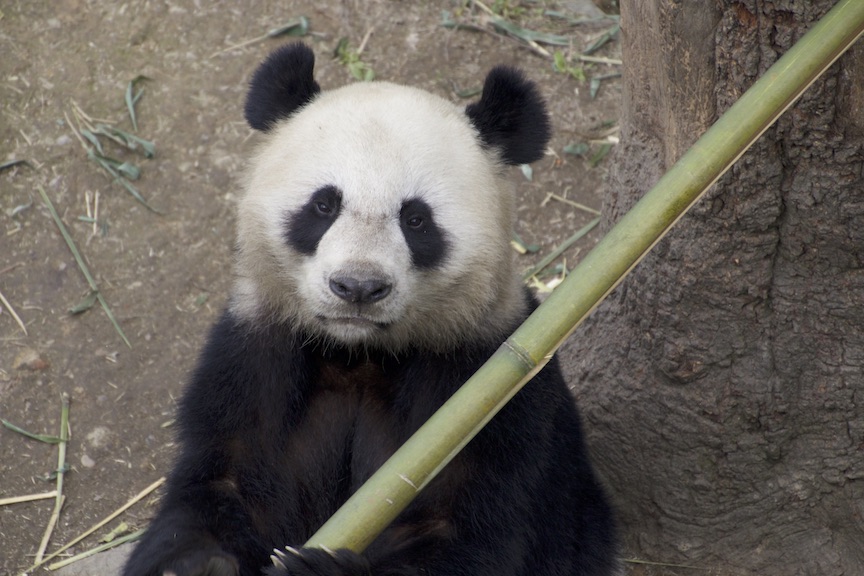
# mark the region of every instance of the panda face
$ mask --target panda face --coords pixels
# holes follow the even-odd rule
[[[495,155],[483,146],[465,112],[442,99],[416,89],[384,83],[351,85],[324,93],[270,130],[250,165],[239,210],[238,278],[233,301],[235,313],[251,318],[274,313],[280,321],[294,322],[310,336],[328,338],[338,343],[397,350],[409,345],[444,349],[507,322],[522,311],[521,294],[513,279],[509,244],[512,215],[512,190]]]
[[[231,300],[231,313],[251,329],[274,322],[286,323],[302,337],[345,346],[397,352],[410,347],[446,352],[464,343],[501,341],[523,315],[526,304],[520,280],[512,271],[510,243],[513,202],[511,185],[504,175],[504,166],[532,162],[542,157],[549,138],[549,121],[537,88],[517,71],[506,67],[494,67],[485,79],[481,98],[463,109],[424,91],[386,83],[359,83],[323,93],[313,76],[314,54],[299,42],[276,49],[254,72],[245,106],[245,117],[251,126],[265,135],[246,172],[238,214],[238,243],[235,284]]]

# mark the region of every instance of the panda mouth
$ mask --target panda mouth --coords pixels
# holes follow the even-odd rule
[[[377,322],[366,317],[357,315],[359,316],[349,316],[331,317],[319,316],[318,318],[324,322],[330,324],[334,324],[344,326],[351,326],[369,328],[385,329],[390,325],[385,322]]]

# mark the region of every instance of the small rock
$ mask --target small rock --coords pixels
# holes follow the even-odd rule
[[[91,468],[95,466],[95,461],[90,457],[86,454],[85,454],[81,456],[81,465],[86,468]]]
[[[16,357],[13,363],[13,368],[17,370],[22,370],[41,371],[47,369],[51,364],[41,356],[38,351],[30,348],[24,348]]]
[[[134,544],[125,544],[118,547],[92,556],[64,567],[54,573],[58,576],[92,576],[96,575],[107,576],[120,574],[127,559],[134,547]]]

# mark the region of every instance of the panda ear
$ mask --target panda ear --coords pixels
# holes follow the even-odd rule
[[[255,72],[251,81],[245,105],[245,117],[250,126],[257,130],[267,132],[280,120],[290,117],[295,111],[313,99],[320,89],[313,77],[314,54],[310,48],[300,42],[283,46],[271,53]]]
[[[501,66],[492,69],[486,78],[480,100],[467,106],[466,113],[486,146],[499,149],[503,163],[516,165],[534,162],[543,156],[552,131],[544,103],[535,85],[524,77],[517,69]]]

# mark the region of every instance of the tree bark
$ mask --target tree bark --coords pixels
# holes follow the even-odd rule
[[[627,552],[647,560],[713,567],[718,574],[843,575],[864,574],[864,125],[864,44],[860,41],[779,120],[604,303],[561,352],[576,389],[596,461],[615,501]],[[631,0],[621,2],[625,90],[621,140],[604,210],[608,227],[636,201],[706,128],[834,4],[833,0],[717,0],[696,2]]]

